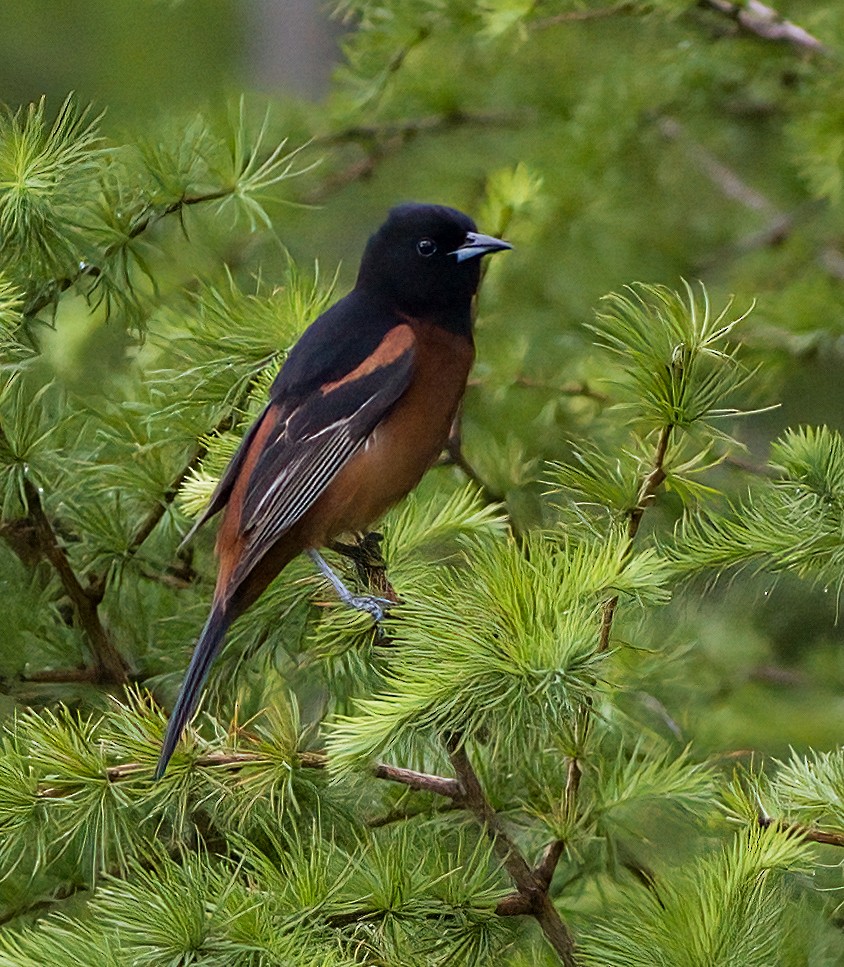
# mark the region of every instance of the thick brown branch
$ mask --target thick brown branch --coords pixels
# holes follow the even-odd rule
[[[516,844],[504,828],[485,794],[460,737],[452,735],[447,741],[449,755],[462,791],[464,805],[486,830],[492,841],[495,850],[517,889],[520,899],[515,905],[520,905],[519,912],[533,915],[551,945],[567,967],[576,967],[574,938],[550,898],[544,872],[539,874],[530,867]]]
[[[546,891],[550,889],[554,873],[565,848],[565,843],[562,839],[552,840],[544,850],[539,862],[534,870],[534,874],[539,883],[543,886]]]
[[[534,877],[546,892],[550,889],[551,882],[557,865],[565,847],[564,840],[553,840],[545,849],[539,862],[533,871]],[[496,907],[496,913],[500,916],[510,916],[529,915],[533,913],[532,902],[520,892],[516,891],[501,900]]]
[[[25,482],[25,491],[29,514],[34,524],[42,552],[57,573],[64,589],[72,603],[80,625],[91,647],[100,681],[124,685],[128,680],[127,665],[111,640],[100,619],[96,599],[85,590],[79,581],[70,563],[69,559],[44,511],[39,492],[29,480]]]
[[[730,18],[744,30],[764,40],[787,43],[801,50],[815,53],[828,54],[829,50],[824,44],[803,28],[785,19],[775,10],[756,0],[744,0],[737,2],[730,0],[699,0],[700,6],[714,10]]]
[[[413,790],[432,793],[448,798],[459,804],[463,804],[463,791],[461,785],[457,780],[380,763],[373,766],[373,775],[377,778],[384,779],[402,784]]]

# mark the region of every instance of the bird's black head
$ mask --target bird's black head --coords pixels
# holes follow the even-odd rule
[[[480,257],[486,254],[511,248],[508,243],[479,233],[471,218],[459,211],[443,206],[408,203],[392,209],[386,221],[368,242],[362,259],[357,285],[388,299],[400,310],[420,317],[433,317],[442,324],[462,328],[469,324],[472,299],[480,281]]]

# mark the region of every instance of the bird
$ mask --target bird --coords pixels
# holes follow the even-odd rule
[[[232,622],[252,605],[285,566],[302,552],[308,553],[345,604],[381,618],[389,601],[350,593],[318,551],[340,534],[364,531],[413,489],[444,449],[474,361],[473,316],[483,256],[512,248],[508,242],[479,232],[474,221],[461,211],[442,205],[407,203],[394,207],[365,245],[354,289],[317,317],[292,348],[271,387],[265,408],[250,427],[185,542],[213,516],[223,511],[216,541],[218,572],[210,613],[198,639],[167,727],[154,777],[160,779],[197,704],[208,673]]]

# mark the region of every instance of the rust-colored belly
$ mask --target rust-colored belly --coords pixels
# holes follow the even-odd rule
[[[303,520],[307,546],[320,546],[341,532],[364,530],[413,488],[441,453],[447,442],[450,429],[464,391],[475,352],[470,341],[450,334],[432,325],[418,324],[414,326],[417,340],[414,378],[409,388],[371,435],[364,448],[350,460]]]

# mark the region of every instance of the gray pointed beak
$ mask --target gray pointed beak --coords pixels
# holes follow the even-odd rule
[[[510,244],[500,239],[487,235],[475,232],[468,232],[464,241],[458,248],[449,254],[454,255],[458,262],[504,250],[513,249]]]

